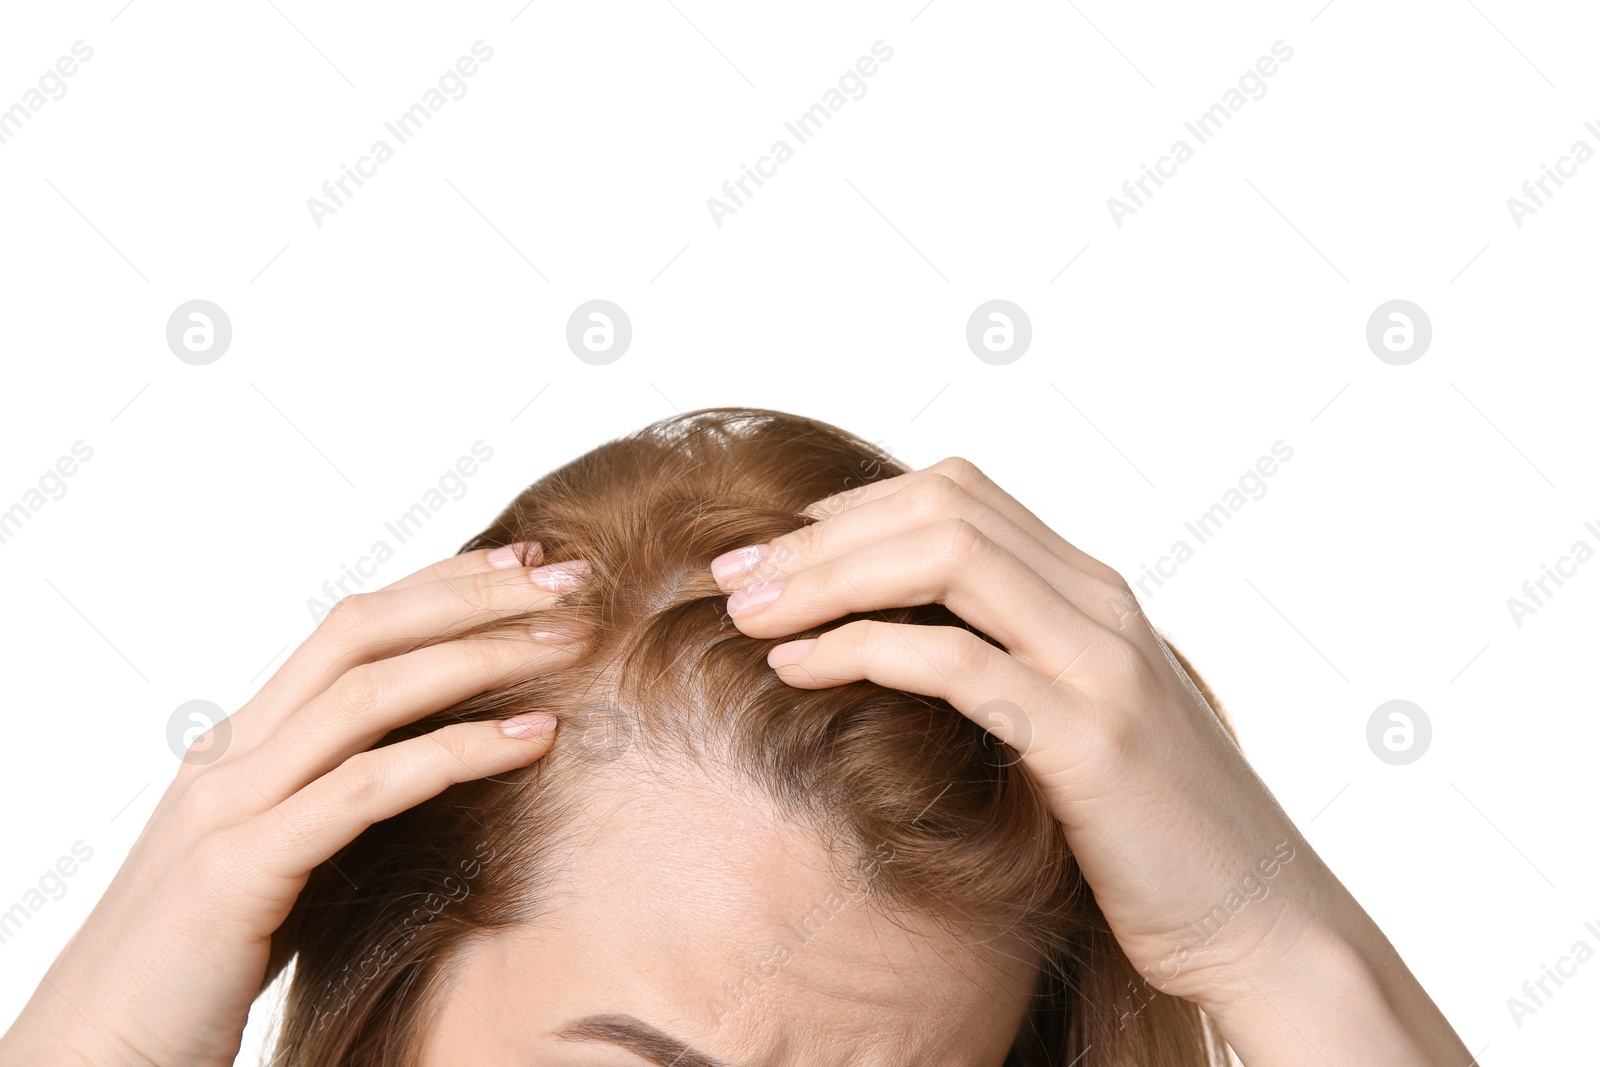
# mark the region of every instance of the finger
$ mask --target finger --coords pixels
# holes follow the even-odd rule
[[[281,877],[299,878],[342,848],[369,826],[401,813],[455,784],[508,772],[531,763],[548,753],[554,737],[554,718],[540,712],[500,722],[454,724],[425,735],[355,755],[280,803],[246,823],[244,832],[264,847],[272,869]],[[547,732],[512,736],[505,727],[538,729],[540,720],[548,720]]]
[[[430,581],[442,580],[485,571],[521,566],[534,567],[543,563],[543,547],[538,541],[528,541],[500,547],[479,549],[460,554],[432,564],[400,579],[383,588],[398,588]]]
[[[761,545],[756,545],[728,552],[712,561],[712,573],[723,589],[730,592],[758,581],[788,576],[887,539],[954,518],[966,520],[1035,571],[1088,616],[1110,629],[1120,629],[1128,616],[1138,610],[1137,602],[1123,584],[1108,585],[1096,576],[1080,570],[1045,548],[1022,528],[946,476],[932,475],[909,482],[900,490],[866,502]]]
[[[1083,699],[1071,690],[1049,686],[1037,673],[971,632],[962,628],[856,620],[824,633],[820,637],[776,646],[767,658],[785,684],[804,689],[821,689],[864,680],[889,688],[943,699],[1024,755],[1045,748],[1067,741],[1073,720],[1084,710]],[[1040,708],[1056,709],[1048,722],[1036,722]]]
[[[974,463],[959,457],[950,457],[922,470],[853,488],[809,505],[801,514],[818,519],[839,515],[899,491],[918,481],[933,477],[946,477],[1008,519],[1049,551],[1070,564],[1108,582],[1121,581],[1116,571],[1073,545],[985,475]]]
[[[950,519],[870,545],[783,579],[775,579],[742,588],[729,597],[726,611],[742,632],[759,638],[792,634],[848,614],[938,602],[1053,679],[1079,649],[1093,641],[1095,632],[1106,632],[1030,568],[963,519]]]
[[[572,647],[519,636],[486,637],[448,641],[354,667],[292,715],[248,753],[212,772],[240,777],[271,802],[280,801],[358,753],[369,748],[394,729],[489,691],[559,669],[572,663]]]
[[[249,752],[301,706],[326,689],[352,667],[403,652],[422,641],[518,613],[540,611],[555,605],[563,593],[581,586],[587,567],[579,560],[533,568],[483,569],[433,581],[384,589],[345,598],[316,631],[296,649],[255,696],[230,718],[232,739],[224,761]]]
[[[764,544],[749,546],[723,554],[712,561],[713,576],[725,593],[760,580],[789,576],[810,566],[950,518],[966,519],[1031,565],[1046,562],[1046,554],[1022,530],[948,478],[936,475],[904,482],[899,490],[880,494]]]

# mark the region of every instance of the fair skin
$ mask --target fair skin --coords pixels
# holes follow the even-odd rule
[[[1200,1004],[1249,1067],[1313,1063],[1468,1066],[1472,1058],[1382,933],[1311,849],[1172,660],[1119,575],[1066,541],[964,461],[952,460],[819,503],[812,527],[716,562],[734,624],[750,636],[780,638],[853,612],[939,602],[1004,646],[993,648],[965,631],[858,621],[775,650],[769,662],[787,684],[817,688],[860,679],[945,699],[1011,744],[1043,790],[1120,945],[1153,987]],[[556,638],[455,641],[405,653],[418,638],[549,605],[567,582],[484,551],[449,560],[337,610],[233,719],[233,739],[221,759],[184,766],[109,889],[0,1044],[0,1062],[51,1064],[230,1064],[251,1002],[276,965],[270,943],[313,867],[365,828],[460,781],[521,767],[549,751],[550,733],[514,736],[495,724],[461,724],[375,752],[364,751],[393,727],[535,672],[559,669],[566,657]],[[844,1037],[788,1019],[787,1009],[763,1030],[725,1034],[734,1063],[838,1063],[791,1050]],[[467,961],[468,997],[489,998],[495,969],[521,966],[514,940]],[[1278,855],[1269,893],[1236,910],[1202,943],[1186,932],[1267,875],[1261,863]],[[919,975],[945,954],[931,934],[899,946],[886,939],[879,974],[910,960]],[[819,995],[828,995],[828,961],[819,953],[778,971]],[[736,914],[756,933],[786,902],[743,902]],[[728,967],[734,947],[711,941],[705,966]],[[660,1026],[695,1022],[663,1004]],[[631,1012],[631,1007],[597,1000],[584,1006]]]
[[[272,935],[285,920],[313,868],[370,825],[412,807],[451,784],[524,767],[550,750],[550,732],[514,735],[495,723],[456,724],[398,745],[366,751],[391,729],[485,691],[560,666],[569,659],[557,644],[528,635],[522,640],[456,640],[406,652],[416,642],[479,622],[554,605],[561,582],[534,583],[538,570],[497,563],[483,550],[454,557],[373,593],[347,597],[230,721],[232,737],[221,757],[212,759],[212,730],[199,739],[96,908],[56,960],[14,1024],[0,1040],[0,1065],[225,1065],[233,1063],[252,1001],[285,961],[272,958]]]
[[[586,787],[578,833],[582,842],[555,886],[539,894],[540,914],[524,928],[476,940],[457,961],[423,1044],[422,1063],[557,1067],[636,1067],[657,1062],[595,1033],[573,1035],[574,1024],[593,1017],[630,1016],[693,1050],[671,1050],[660,1061],[678,1067],[853,1064],[863,1067],[1000,1067],[1026,1008],[1038,962],[1000,938],[980,945],[969,931],[959,938],[918,916],[885,914],[867,902],[873,872],[841,877],[816,837],[773,813],[769,799],[690,769],[632,751],[593,773],[603,779]]]
[[[1005,647],[998,649],[961,629],[857,621],[774,649],[768,661],[788,684],[809,689],[865,679],[890,687],[943,698],[1021,751],[1021,762],[1040,783],[1094,894],[1130,960],[1155,988],[1201,1005],[1245,1064],[1468,1065],[1473,1058],[1377,926],[1306,842],[1157,636],[1122,577],[1061,537],[964,459],[950,459],[929,469],[859,487],[811,506],[815,523],[772,543],[730,553],[712,564],[737,627],[754,637],[780,638],[853,612],[938,602]],[[1265,897],[1235,910],[1204,940],[1188,931],[1265,874],[1262,861],[1284,854]]]

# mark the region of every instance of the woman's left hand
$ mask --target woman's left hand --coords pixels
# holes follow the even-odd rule
[[[727,553],[712,565],[736,625],[747,635],[770,638],[793,634],[852,613],[938,602],[1004,647],[996,648],[965,629],[861,620],[773,649],[768,661],[791,686],[820,689],[861,679],[945,700],[1013,747],[1044,792],[1088,884],[1130,961],[1156,989],[1197,1002],[1218,1020],[1238,1052],[1287,1052],[1292,1045],[1265,1038],[1273,1012],[1312,1045],[1338,1041],[1351,1019],[1289,1020],[1273,1005],[1294,1007],[1293,993],[1263,998],[1263,987],[1282,991],[1396,965],[1405,978],[1389,981],[1376,1001],[1397,997],[1413,1010],[1434,1007],[1398,959],[1371,921],[1298,832],[1114,570],[1070,544],[965,460],[948,459],[927,469],[840,493],[806,509],[818,521],[772,542]],[[1419,1056],[1464,1050],[1434,1008],[1443,1037],[1415,1047]],[[1406,1040],[1363,1062],[1424,1062],[1404,1057]]]

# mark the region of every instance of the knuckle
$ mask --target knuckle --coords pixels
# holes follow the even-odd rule
[[[358,645],[370,630],[374,616],[371,593],[356,593],[345,596],[335,603],[323,621],[322,627],[344,645]]]
[[[452,640],[437,647],[452,669],[464,669],[475,676],[492,679],[498,683],[507,679],[527,657],[520,649],[514,651],[510,643],[493,635]]]
[[[950,480],[970,493],[989,481],[977,465],[963,457],[954,456],[943,459],[928,469]]]
[[[1125,582],[1117,581],[1109,583],[1091,579],[1096,595],[1104,599],[1116,629],[1121,634],[1132,632],[1127,628],[1143,621],[1147,622],[1143,607],[1136,596]]]
[[[381,796],[387,784],[386,762],[379,751],[369,750],[349,757],[341,766],[338,773],[338,786],[341,802],[356,808],[365,807]]]
[[[178,808],[182,822],[191,827],[212,825],[229,809],[234,792],[230,782],[230,773],[213,771],[196,775],[186,783],[178,800]]]
[[[362,663],[349,668],[337,681],[335,706],[340,713],[351,718],[363,718],[378,710],[384,702],[388,687],[383,677],[385,669],[377,663]]]
[[[889,633],[891,625],[879,620],[866,619],[853,621],[832,631],[842,638],[851,660],[868,660],[873,657]]]
[[[537,590],[521,571],[493,570],[489,571],[441,577],[436,584],[439,590],[456,602],[457,610],[492,610],[502,605],[518,592]]]
[[[1124,685],[1130,680],[1139,678],[1148,668],[1148,664],[1140,650],[1134,642],[1118,634],[1108,632],[1097,651],[1097,663],[1096,670],[1119,685]]]
[[[987,642],[969,630],[955,627],[944,627],[941,637],[939,654],[942,661],[942,669],[953,678],[971,679],[982,675],[988,667],[994,650]]]
[[[1110,566],[1098,560],[1086,556],[1082,566],[1083,570],[1093,579],[1109,586],[1131,594],[1131,585],[1121,573]]]
[[[1107,565],[1091,560],[1092,566],[1088,568],[1092,578],[1116,593],[1121,594],[1132,595],[1131,585],[1121,573]]]
[[[965,565],[988,550],[990,541],[978,527],[962,518],[953,518],[940,522],[936,534],[936,559],[947,564]]]
[[[451,761],[458,764],[466,762],[471,753],[474,742],[483,736],[483,728],[480,724],[466,723],[456,723],[433,732],[433,736]]]
[[[906,490],[910,495],[909,503],[915,514],[928,519],[957,513],[963,509],[967,498],[965,490],[952,479],[940,473],[928,472],[926,476],[918,479]]]

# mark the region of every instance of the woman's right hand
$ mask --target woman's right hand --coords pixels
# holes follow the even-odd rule
[[[562,667],[572,638],[541,632],[537,622],[515,635],[454,639],[418,648],[419,643],[489,621],[547,608],[582,580],[582,563],[525,568],[511,548],[462,553],[376,591],[345,597],[250,701],[196,741],[105,894],[53,964],[12,1028],[0,1040],[0,1064],[228,1065],[234,1061],[251,1004],[283,960],[272,959],[273,936],[288,915],[311,871],[366,829],[458,783],[506,772],[533,762],[549,751],[556,722],[537,712],[500,722],[459,723],[377,749],[371,747],[391,730],[491,689]]]

